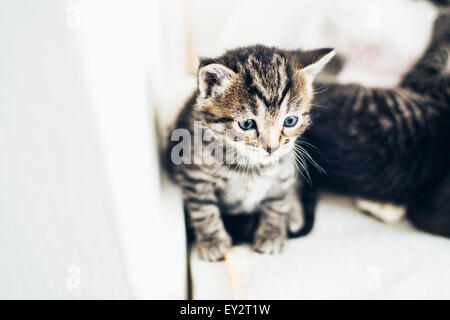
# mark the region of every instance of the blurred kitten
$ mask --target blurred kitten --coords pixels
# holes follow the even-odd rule
[[[320,151],[320,154],[312,147],[310,151],[326,172],[326,176],[319,174],[314,175],[313,181],[328,190],[365,199],[357,201],[357,206],[365,211],[369,211],[385,221],[393,222],[401,218],[404,211],[396,205],[404,205],[408,207],[407,213],[415,225],[425,230],[444,235],[450,236],[450,188],[449,184],[450,166],[450,76],[446,70],[448,64],[450,48],[450,14],[443,12],[435,22],[432,39],[426,51],[416,64],[403,78],[400,86],[389,88],[370,88],[354,84],[319,83],[320,91],[315,95],[313,103],[324,106],[323,108],[314,108],[311,112],[313,124],[304,137]]]

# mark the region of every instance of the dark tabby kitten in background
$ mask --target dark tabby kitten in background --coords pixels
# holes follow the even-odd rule
[[[182,188],[189,222],[193,228],[200,257],[212,261],[221,259],[233,243],[223,224],[222,215],[261,212],[253,240],[254,250],[265,253],[275,253],[281,251],[288,232],[302,230],[302,208],[298,199],[296,186],[297,160],[307,157],[302,148],[296,145],[295,141],[310,124],[309,114],[313,92],[312,83],[315,76],[334,54],[333,49],[321,49],[310,51],[287,51],[261,46],[253,46],[227,51],[222,57],[201,59],[198,74],[198,87],[183,109],[178,119],[175,132],[194,134],[196,129],[201,129],[215,141],[224,152],[226,159],[232,153],[231,161],[218,160],[215,154],[207,151],[211,139],[202,139],[198,145],[190,145],[190,150],[177,148],[177,137],[172,134],[168,155],[173,175]],[[186,162],[175,164],[173,160],[180,155]]]
[[[313,103],[325,107],[313,109],[311,113],[313,124],[306,134],[307,141],[316,147],[310,150],[318,164],[326,171],[327,175],[314,174],[313,179],[315,186],[336,192],[357,197],[356,205],[361,209],[372,213],[385,221],[394,221],[401,217],[404,210],[396,205],[406,206],[408,216],[417,227],[430,232],[450,236],[450,79],[448,72],[448,65],[450,45],[450,14],[442,13],[435,22],[432,39],[427,50],[410,72],[406,74],[398,87],[389,89],[369,88],[358,85],[335,84],[325,83],[320,84],[320,93],[315,95]]]

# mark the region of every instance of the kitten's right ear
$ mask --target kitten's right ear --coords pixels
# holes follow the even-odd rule
[[[306,51],[295,51],[294,54],[295,59],[294,59],[296,67],[302,72],[312,81],[328,62],[332,59],[335,54],[335,50],[332,48],[323,48],[319,49]]]
[[[198,86],[201,96],[205,98],[216,96],[222,94],[230,84],[231,80],[235,74],[233,71],[222,65],[217,63],[213,63],[200,67],[198,73]]]

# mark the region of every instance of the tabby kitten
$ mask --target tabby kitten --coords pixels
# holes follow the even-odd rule
[[[320,83],[320,93],[315,95],[313,103],[324,106],[323,108],[314,108],[311,113],[313,124],[306,134],[306,139],[317,148],[309,150],[326,172],[326,176],[317,173],[313,175],[313,182],[322,188],[364,199],[356,201],[359,207],[377,215],[384,220],[393,221],[402,216],[402,210],[398,205],[407,206],[407,214],[418,227],[432,232],[450,236],[450,77],[447,71],[450,46],[450,14],[443,14],[436,20],[431,43],[422,57],[396,88],[369,88],[354,84]],[[386,202],[392,205],[381,204]]]
[[[221,215],[228,214],[262,212],[253,240],[254,250],[264,253],[281,252],[288,230],[297,231],[302,227],[302,209],[295,189],[297,168],[296,160],[299,156],[295,141],[310,124],[309,114],[311,107],[312,83],[315,76],[334,54],[333,49],[321,49],[310,51],[286,51],[259,45],[227,51],[222,57],[201,59],[198,72],[198,87],[181,112],[171,138],[169,150],[172,173],[183,190],[185,207],[196,238],[199,255],[203,259],[213,261],[222,259],[233,243],[224,226]]]

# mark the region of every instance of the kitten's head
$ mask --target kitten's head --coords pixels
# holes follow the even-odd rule
[[[327,48],[309,51],[287,51],[261,46],[253,46],[228,51],[221,57],[209,59],[201,59],[198,74],[198,86],[199,94],[197,100],[196,108],[203,121],[203,125],[217,132],[232,134],[233,139],[227,139],[240,154],[245,156],[252,164],[269,162],[292,151],[296,138],[303,133],[310,123],[309,111],[313,93],[312,86],[313,79],[322,68],[334,55],[334,50]]]

